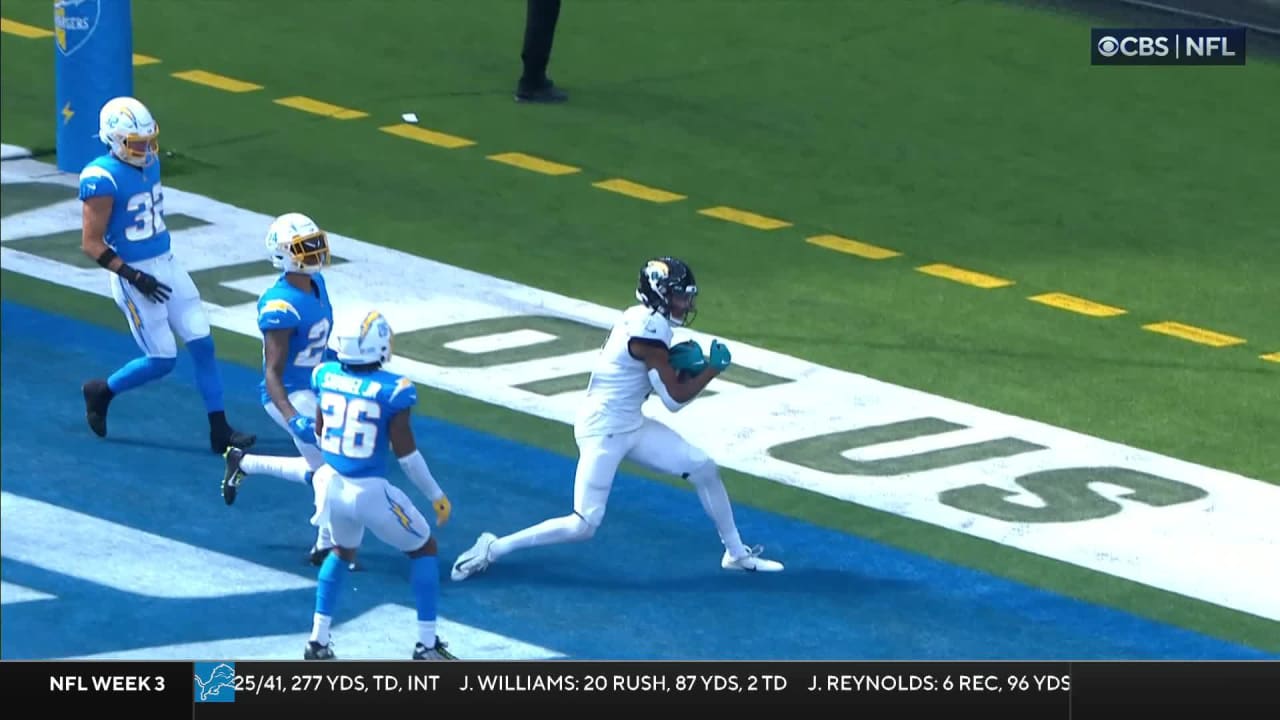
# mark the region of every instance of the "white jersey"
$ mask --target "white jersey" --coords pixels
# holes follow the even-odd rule
[[[669,348],[673,335],[671,325],[665,317],[642,305],[636,305],[623,312],[600,351],[588,385],[585,401],[580,407],[574,433],[579,437],[629,432],[640,428],[644,420],[642,407],[649,394],[653,391],[644,362],[632,356],[629,350],[630,338],[641,338],[658,341]]]

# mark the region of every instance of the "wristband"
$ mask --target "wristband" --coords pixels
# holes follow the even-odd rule
[[[97,258],[97,262],[102,268],[109,269],[110,262],[118,256],[116,252],[108,246]]]

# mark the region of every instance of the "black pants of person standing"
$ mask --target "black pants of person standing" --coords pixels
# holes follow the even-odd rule
[[[527,0],[526,24],[521,56],[524,71],[518,82],[515,97],[518,102],[564,102],[568,96],[555,86],[547,74],[556,28],[560,12],[561,0]]]

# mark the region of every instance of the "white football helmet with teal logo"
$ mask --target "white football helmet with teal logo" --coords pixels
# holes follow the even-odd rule
[[[280,216],[273,221],[268,230],[265,240],[266,249],[273,266],[286,272],[313,274],[319,271],[329,262],[330,256],[326,233],[309,217],[301,213],[291,212]]]
[[[391,361],[393,332],[386,318],[376,310],[372,310],[361,316],[353,316],[342,319],[335,326],[332,334],[335,341],[337,360],[345,364],[358,365],[380,363],[384,364]]]
[[[147,166],[158,160],[158,123],[144,104],[132,97],[123,96],[110,99],[100,110],[99,139],[110,148],[112,154],[123,162],[139,167]]]

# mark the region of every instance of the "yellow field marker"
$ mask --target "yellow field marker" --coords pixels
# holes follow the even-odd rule
[[[790,227],[792,223],[768,217],[754,213],[724,206],[719,206],[698,210],[699,214],[763,230],[772,230],[781,228]]]
[[[611,179],[604,181],[593,183],[594,187],[655,203],[666,203],[685,199],[685,196],[636,183],[623,179]]]
[[[1064,293],[1053,292],[1029,297],[1031,301],[1092,317],[1113,317],[1128,313],[1124,309],[1107,305]]]
[[[248,92],[262,89],[261,85],[235,79],[201,70],[190,70],[172,73],[173,77],[195,83],[204,85],[229,92],[238,93]]]
[[[488,156],[488,159],[535,172],[551,175],[565,175],[579,172],[580,168],[553,162],[521,153],[510,152]]]
[[[138,53],[134,53],[132,57],[132,66],[142,66],[146,65],[157,64],[162,61],[158,58]]]
[[[272,101],[277,104],[313,114],[329,117],[340,120],[347,120],[367,117],[368,113],[339,106],[303,96],[290,96]]]
[[[993,289],[1013,285],[1013,281],[973,271],[965,270],[948,264],[936,263],[915,268],[920,272],[930,275],[947,279],[964,284],[984,289]]]
[[[1267,361],[1276,363],[1280,363],[1280,352],[1276,352],[1272,353],[1266,354],[1260,356],[1261,359]]]
[[[45,38],[53,36],[53,31],[4,18],[0,18],[0,32],[26,38],[33,39]]]
[[[1142,326],[1146,330],[1171,336],[1212,347],[1223,347],[1247,343],[1245,339],[1239,338],[1176,322],[1167,321]]]
[[[872,260],[881,260],[900,256],[903,253],[835,235],[828,234],[806,238],[806,242],[832,250],[853,255]]]
[[[419,127],[405,123],[395,125],[380,127],[380,131],[393,135],[445,148],[452,149],[474,145],[476,141]]]

